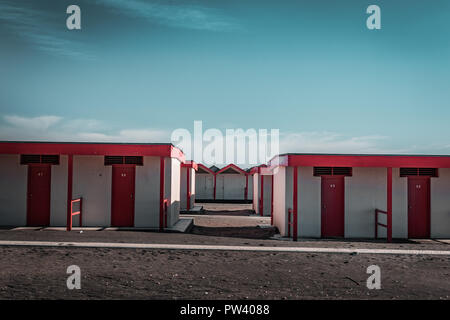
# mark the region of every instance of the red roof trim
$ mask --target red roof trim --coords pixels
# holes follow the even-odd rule
[[[195,161],[187,160],[186,162],[182,164],[182,167],[186,167],[195,169],[195,171],[198,171],[198,167],[197,163],[193,162]]]
[[[218,171],[217,172],[216,174],[220,174],[230,168],[234,169],[239,172],[243,174],[247,174],[247,172],[236,165],[234,164],[230,164],[226,166]]]
[[[355,167],[420,167],[443,168],[450,168],[450,156],[401,155],[336,155],[314,154],[287,154],[277,156],[270,160],[269,164],[271,168],[279,166],[332,166]]]
[[[184,164],[185,160],[185,156],[182,151],[171,144],[149,144],[103,143],[64,143],[42,142],[0,142],[0,154],[53,154],[92,155],[102,155],[100,156],[113,155],[142,156],[159,156],[175,158]]]
[[[206,171],[211,174],[215,175],[215,172],[213,171],[209,168],[202,164],[198,164],[198,168],[200,168]]]

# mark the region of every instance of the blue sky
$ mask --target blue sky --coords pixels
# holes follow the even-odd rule
[[[450,9],[450,2],[445,0],[425,1],[370,1],[350,0],[286,1],[226,0],[168,1],[138,0],[50,1],[0,0],[0,140],[142,141],[151,142],[169,141],[171,131],[177,128],[192,129],[194,120],[202,120],[205,128],[276,128],[280,129],[282,152],[407,153],[450,154]],[[70,31],[66,29],[66,7],[72,4],[81,6],[82,30]],[[381,7],[382,29],[373,31],[366,29],[366,9],[372,3]]]

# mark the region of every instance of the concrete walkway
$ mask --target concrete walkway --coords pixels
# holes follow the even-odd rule
[[[205,250],[228,251],[279,252],[302,253],[330,253],[353,254],[379,254],[412,255],[450,255],[450,251],[438,250],[411,250],[389,249],[362,249],[332,248],[306,247],[275,247],[253,246],[237,246],[215,245],[202,245],[180,244],[159,244],[119,243],[91,242],[61,242],[39,241],[4,241],[0,241],[0,246],[18,246],[59,247],[92,248],[138,249],[182,250]]]

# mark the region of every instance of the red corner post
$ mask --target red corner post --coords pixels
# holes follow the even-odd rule
[[[73,155],[69,154],[71,155],[68,155],[68,175],[67,196],[67,206],[66,204],[67,210],[67,221],[66,228],[67,232],[72,230],[72,195],[73,175]]]
[[[191,196],[190,191],[190,175],[191,171],[190,167],[186,167],[187,179],[187,210],[190,210],[190,200]]]
[[[271,225],[273,225],[273,214],[274,198],[274,176],[272,173],[271,178]]]
[[[264,202],[264,176],[265,175],[261,174],[260,181],[261,186],[260,187],[260,201],[259,206],[260,216],[263,216]]]
[[[392,242],[392,168],[388,166],[387,171],[387,236],[388,242]]]
[[[160,157],[160,202],[159,223],[159,228],[161,232],[164,228],[164,190],[165,186],[164,182],[165,174],[165,161],[164,157]]]
[[[298,167],[296,166],[294,167],[293,178],[293,226],[294,224],[293,231],[293,241],[297,241],[298,215]]]

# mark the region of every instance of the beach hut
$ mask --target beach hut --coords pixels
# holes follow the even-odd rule
[[[229,164],[216,172],[216,181],[215,196],[215,200],[229,201],[244,202],[248,200],[248,186],[249,174],[244,170],[237,166],[233,164]]]
[[[391,238],[450,238],[450,156],[400,155],[285,154],[274,157],[268,165],[273,174],[274,180],[273,220],[283,236],[300,237],[331,238],[387,238],[390,242]]]
[[[198,165],[193,161],[187,161],[181,165],[181,183],[180,185],[181,189],[180,193],[181,201],[181,211],[188,211],[193,209],[195,204],[196,190],[196,183],[195,179],[197,174],[195,174],[198,169]]]
[[[272,171],[265,164],[260,166],[254,167],[250,171],[252,177],[253,183],[253,209],[255,213],[261,216],[272,216],[272,207],[273,203],[272,194],[273,182]]]
[[[198,164],[198,168],[195,174],[195,179],[196,201],[198,202],[209,201],[214,200],[215,196],[215,172],[202,164]]]
[[[179,219],[180,201],[180,168],[185,161],[183,152],[171,144],[102,143],[32,142],[0,142],[0,197],[2,205],[0,209],[0,226],[72,226],[72,217],[74,225],[91,226],[149,228],[162,229],[174,226]],[[81,211],[82,214],[72,215]]]

